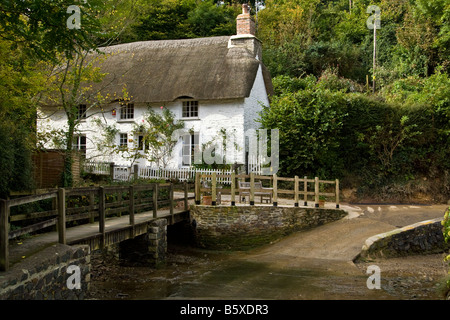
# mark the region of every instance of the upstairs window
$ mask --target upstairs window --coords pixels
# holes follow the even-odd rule
[[[185,118],[194,118],[198,117],[198,101],[185,101],[183,102],[182,117]]]
[[[120,108],[120,118],[118,119],[123,120],[134,119],[134,104],[130,103],[128,103]]]
[[[79,120],[86,119],[87,107],[88,106],[84,104],[80,104],[77,109],[77,120]]]

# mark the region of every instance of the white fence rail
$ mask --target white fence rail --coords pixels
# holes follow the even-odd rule
[[[123,166],[114,166],[113,173],[113,180],[123,181],[127,181],[131,180],[133,176],[132,169],[131,167]]]
[[[231,184],[231,170],[198,169],[196,168],[179,168],[175,169],[146,167],[132,167],[119,165],[115,165],[105,162],[100,162],[88,161],[84,163],[84,170],[90,173],[102,175],[113,175],[113,180],[120,181],[128,181],[134,178],[134,177],[146,179],[155,179],[174,180],[185,181],[189,180],[193,181],[195,178],[195,173],[198,172],[204,174],[211,174],[213,173],[229,175],[230,177],[217,179],[217,183],[227,184]],[[135,168],[137,168],[137,173],[135,172]]]
[[[232,170],[224,170],[202,169],[189,168],[169,169],[145,167],[140,167],[138,173],[138,178],[157,179],[162,179],[169,180],[176,179],[180,181],[195,180],[195,173],[199,172],[203,174],[212,174],[214,171],[218,174],[224,174],[231,175]],[[231,178],[219,178],[217,183],[231,184]]]
[[[99,162],[89,161],[85,161],[84,166],[84,170],[87,172],[94,174],[105,175],[109,175],[110,173],[110,163],[108,162]]]

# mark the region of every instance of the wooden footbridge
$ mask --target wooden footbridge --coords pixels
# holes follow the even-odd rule
[[[155,183],[140,185],[79,188],[49,190],[45,193],[9,200],[0,200],[0,271],[7,271],[11,263],[17,262],[42,248],[58,243],[71,245],[78,244],[87,244],[93,250],[105,247],[146,233],[150,227],[150,222],[163,218],[167,219],[168,224],[173,224],[189,218],[188,200],[194,196],[189,196],[189,185],[185,183],[170,183],[160,184]],[[30,237],[24,237],[11,246],[10,240],[36,232],[41,234]],[[35,206],[41,208],[36,212],[22,213],[26,211],[33,211]],[[10,230],[10,224],[14,224],[14,229]],[[48,232],[48,228],[52,228],[53,232]]]
[[[299,207],[300,196],[303,196],[303,205],[307,206],[308,198],[314,197],[314,207],[319,207],[319,200],[322,195],[335,198],[336,208],[339,208],[339,180],[329,181],[316,179],[284,178],[273,175],[269,176],[243,175],[230,175],[204,174],[196,173],[195,186],[187,183],[156,183],[126,186],[114,186],[61,189],[49,190],[45,193],[9,200],[0,200],[0,271],[7,271],[12,263],[17,262],[32,253],[56,243],[72,245],[77,244],[88,244],[93,251],[147,233],[153,221],[165,218],[169,225],[185,220],[189,220],[189,199],[194,199],[197,206],[209,193],[212,205],[220,204],[221,195],[230,195],[232,206],[237,205],[235,199],[237,193],[240,203],[243,196],[247,197],[250,205],[255,205],[255,195],[271,193],[269,198],[274,206],[278,205],[278,194],[284,194],[294,199],[294,206]],[[320,184],[334,184],[334,192],[328,193],[320,190]],[[219,188],[218,183],[231,180],[231,188]],[[294,184],[292,189],[278,188],[281,182]],[[268,181],[270,187],[263,188],[261,180]],[[23,237],[24,235],[37,233],[37,236]],[[202,184],[206,179],[209,183],[209,187]],[[249,179],[244,190],[242,183]],[[19,241],[9,241],[21,237]],[[236,181],[240,182],[237,189]],[[194,193],[189,194],[191,188]],[[53,231],[47,232],[51,227]],[[260,180],[258,185],[255,180]]]

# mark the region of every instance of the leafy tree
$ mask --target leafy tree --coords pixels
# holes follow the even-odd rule
[[[95,47],[94,39],[91,34],[101,31],[97,15],[97,12],[103,9],[104,0],[94,0],[86,1],[78,0],[74,1],[70,0],[24,0],[22,1],[2,1],[0,4],[0,28],[2,32],[2,37],[10,41],[14,47],[20,45],[27,49],[29,54],[37,57],[41,59],[53,59],[56,53],[62,53],[69,57],[75,52],[82,50],[86,50]],[[67,9],[73,5],[80,7],[81,18],[80,29],[71,29],[67,27],[67,21],[71,15],[67,13]]]
[[[189,12],[187,20],[192,29],[193,36],[198,37],[216,36],[227,35],[232,35],[236,33],[236,22],[235,18],[241,11],[235,6],[219,6],[210,0],[200,2],[195,9]]]
[[[12,49],[12,41],[0,39],[0,94],[2,98],[0,102],[0,155],[0,174],[2,178],[0,182],[0,198],[8,197],[10,190],[17,191],[28,190],[33,186],[32,175],[31,152],[33,150],[36,141],[34,136],[36,104],[38,103],[40,94],[43,90],[47,79],[46,75],[40,71],[38,64],[28,58],[26,51],[19,47]]]
[[[339,135],[346,114],[342,106],[345,102],[343,93],[315,87],[315,80],[312,87],[306,78],[305,83],[299,79],[293,79],[294,83],[290,83],[286,77],[274,78],[275,90],[282,93],[272,98],[271,107],[265,107],[259,120],[263,128],[272,129],[280,128],[280,163],[281,173],[290,176],[297,175],[301,176],[306,175],[333,176],[339,171],[341,162],[336,153],[338,147]],[[279,87],[280,85],[284,87],[304,87],[297,91],[291,92]]]
[[[108,55],[94,54],[86,51],[74,54],[72,58],[68,59],[61,57],[61,62],[50,66],[51,82],[51,87],[54,91],[47,93],[45,104],[52,106],[53,109],[58,108],[63,111],[66,119],[66,127],[60,130],[51,130],[48,132],[43,132],[39,135],[47,140],[59,141],[58,145],[65,150],[64,162],[63,187],[72,186],[73,181],[72,172],[73,152],[74,138],[77,132],[77,128],[82,121],[97,114],[102,114],[105,110],[104,103],[116,99],[120,99],[125,103],[129,99],[125,87],[121,93],[109,93],[105,95],[101,93],[108,89],[108,83],[102,82],[105,74],[101,72],[101,64]],[[38,116],[44,119],[57,110],[50,111],[46,108],[39,112]],[[45,140],[41,143],[45,144]]]
[[[178,130],[183,129],[185,125],[183,121],[179,120],[176,120],[175,116],[168,108],[163,108],[161,115],[150,108],[145,116],[144,124],[140,126],[137,130],[143,134],[143,143],[148,144],[147,155],[147,159],[155,164],[159,167],[165,168],[172,157],[172,153],[177,142],[172,140],[173,134]]]

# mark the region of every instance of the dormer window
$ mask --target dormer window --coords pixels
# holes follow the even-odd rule
[[[198,116],[198,101],[183,101],[182,117],[185,118],[197,118]]]
[[[120,115],[119,119],[121,120],[125,120],[134,119],[134,104],[130,103],[123,105],[120,109]]]

